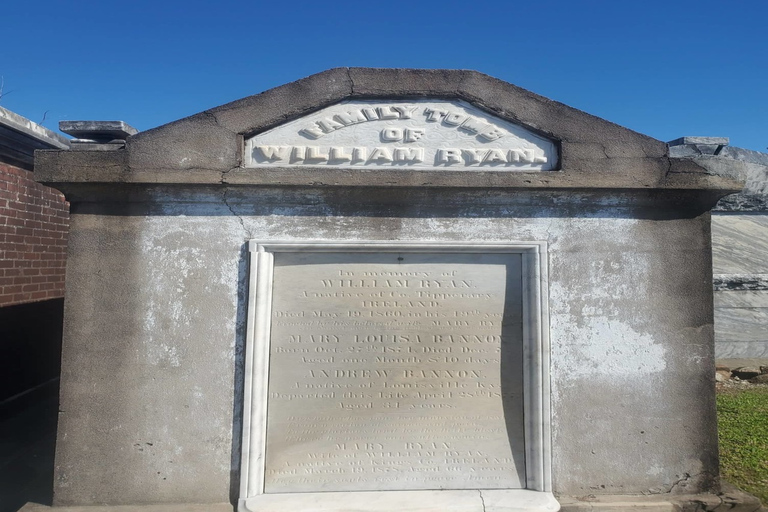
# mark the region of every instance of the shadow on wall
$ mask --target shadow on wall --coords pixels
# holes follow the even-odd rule
[[[54,379],[19,398],[0,405],[0,512],[15,512],[28,502],[51,506],[53,494],[53,477],[58,409],[58,379]]]
[[[28,502],[50,505],[52,500],[54,457],[58,411],[58,397],[62,334],[63,298],[46,301],[4,307],[0,308],[0,512],[14,512]]]
[[[60,372],[63,314],[63,299],[52,300],[0,307],[0,404],[10,398],[58,377]]]

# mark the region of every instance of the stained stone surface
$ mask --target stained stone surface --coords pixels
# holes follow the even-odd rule
[[[275,256],[271,334],[265,487],[267,493],[326,491],[525,488],[522,374],[522,323],[521,258],[519,254],[308,253],[280,253]]]

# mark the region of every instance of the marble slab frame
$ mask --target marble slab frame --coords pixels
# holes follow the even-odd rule
[[[342,503],[359,495],[373,496],[384,497],[388,496],[413,503],[414,507],[400,510],[426,510],[436,494],[452,503],[451,495],[458,499],[473,490],[445,490],[332,492],[264,494],[270,339],[274,254],[284,252],[368,253],[375,252],[446,253],[508,253],[522,255],[523,333],[523,377],[526,471],[526,489],[493,490],[500,502],[527,504],[522,508],[503,506],[500,510],[558,510],[559,506],[552,495],[551,465],[550,355],[548,301],[547,242],[509,242],[487,243],[462,242],[302,241],[268,241],[250,240],[249,245],[250,258],[244,381],[243,429],[242,433],[239,511],[272,510],[292,510],[312,502],[311,510],[333,510],[334,503]],[[359,501],[365,503],[371,502],[363,496]]]

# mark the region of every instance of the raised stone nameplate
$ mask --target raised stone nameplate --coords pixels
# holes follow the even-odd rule
[[[411,169],[545,171],[555,169],[558,163],[558,155],[555,143],[525,128],[489,114],[465,102],[427,100],[383,101],[346,101],[284,124],[245,140],[244,167],[300,167],[313,166],[368,169]]]
[[[297,506],[311,494],[313,503],[359,492],[383,491],[384,499],[412,490],[423,499],[417,492],[483,490],[530,492],[549,490],[549,464],[546,339],[541,328],[545,303],[540,292],[544,266],[539,244],[471,245],[454,244],[322,243],[252,243],[251,291],[246,362],[246,392],[243,445],[241,510],[255,510],[283,499],[286,509]],[[552,501],[535,493],[531,498],[551,507],[524,510],[551,510]]]

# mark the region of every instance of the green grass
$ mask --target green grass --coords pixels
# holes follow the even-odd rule
[[[720,451],[720,471],[723,478],[734,485],[760,498],[763,503],[768,503],[768,386],[760,386],[742,390],[729,390],[719,392],[717,398],[718,420]]]

